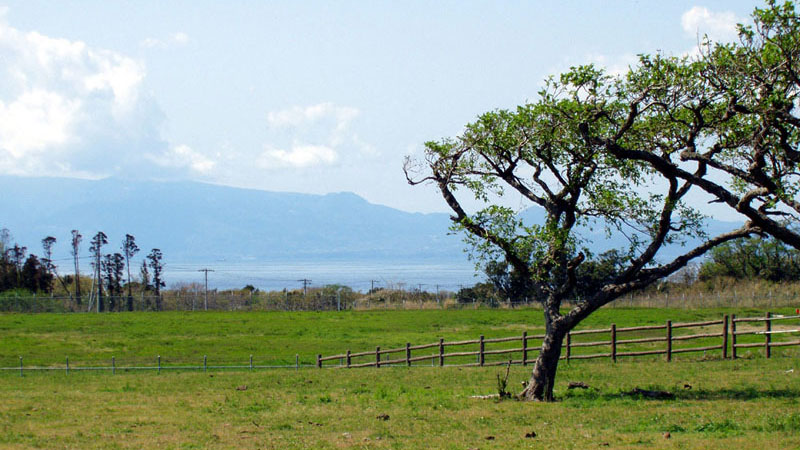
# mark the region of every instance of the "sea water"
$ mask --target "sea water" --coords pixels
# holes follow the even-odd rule
[[[365,292],[374,287],[434,292],[439,291],[456,291],[462,287],[468,287],[484,280],[484,275],[476,273],[474,265],[466,261],[444,262],[386,262],[382,261],[358,262],[349,261],[319,262],[275,261],[271,262],[251,262],[169,263],[165,265],[164,278],[168,287],[175,287],[183,283],[205,283],[204,269],[208,269],[208,289],[239,289],[249,285],[265,291],[302,289],[305,280],[311,288],[334,284],[348,286],[357,291]]]

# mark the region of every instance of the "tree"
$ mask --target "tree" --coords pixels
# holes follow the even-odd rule
[[[155,292],[156,298],[156,309],[161,311],[161,304],[160,289],[166,285],[162,278],[163,274],[163,265],[162,261],[163,255],[160,249],[152,249],[150,253],[147,256],[149,263],[150,270],[152,271],[152,286]]]
[[[48,236],[42,240],[43,252],[44,256],[41,261],[50,277],[53,278],[58,279],[65,291],[70,297],[71,300],[73,295],[69,292],[66,281],[58,275],[56,266],[52,261],[52,247],[57,241],[55,237]],[[52,290],[51,286],[48,292]]]
[[[127,268],[127,280],[128,294],[127,305],[128,311],[133,311],[132,287],[131,282],[131,270],[130,261],[140,250],[135,241],[134,235],[126,234],[122,247],[123,252],[125,259],[125,264]]]
[[[94,274],[98,290],[98,311],[102,312],[104,310],[103,297],[103,286],[101,270],[102,266],[102,247],[108,243],[107,237],[105,233],[101,231],[98,231],[91,241],[90,251],[93,256],[93,262]]]
[[[81,303],[80,277],[79,264],[79,256],[80,244],[82,240],[82,235],[76,230],[74,228],[71,232],[72,237],[71,242],[71,253],[73,257],[74,266],[75,288],[75,293],[77,304],[80,305]]]
[[[10,261],[10,255],[9,251],[11,243],[11,232],[6,228],[2,228],[0,231],[0,292],[11,289],[16,286],[16,278],[14,269]]]
[[[147,260],[143,260],[140,270],[140,276],[141,280],[142,288],[145,293],[149,292],[152,288],[150,281],[150,276],[147,263]],[[149,296],[145,300],[145,308],[149,309],[150,305]]]
[[[106,254],[102,262],[102,267],[104,275],[104,281],[108,290],[109,300],[109,311],[116,311],[118,306],[116,301],[121,298],[123,292],[122,285],[122,279],[124,268],[124,257],[120,253]]]
[[[409,184],[433,183],[453,212],[454,228],[464,231],[477,259],[505,261],[519,277],[530,280],[540,289],[545,322],[545,336],[529,382],[522,394],[525,399],[551,401],[563,340],[567,333],[597,309],[634,290],[642,288],[681,269],[694,258],[727,241],[761,231],[750,222],[737,230],[708,238],[702,228],[702,215],[684,203],[688,195],[698,190],[695,184],[647,161],[619,156],[612,146],[657,149],[659,154],[672,155],[685,149],[686,137],[667,126],[660,116],[682,111],[693,102],[689,96],[673,99],[663,106],[664,98],[644,104],[639,89],[649,78],[655,89],[665,84],[652,73],[646,57],[640,67],[623,77],[613,77],[591,66],[578,67],[547,81],[537,102],[520,106],[515,110],[497,110],[483,114],[458,137],[425,144],[425,161],[406,160],[404,168]],[[561,311],[564,301],[576,295],[579,274],[591,256],[575,230],[579,224],[601,223],[609,233],[625,233],[631,245],[616,250],[625,256],[620,264],[605,265],[612,273],[604,274],[602,287],[577,300],[567,313]],[[514,210],[495,203],[508,189],[517,193],[529,204],[545,210],[544,224],[523,223]],[[656,258],[667,243],[684,242],[689,237],[704,237],[702,244],[669,261],[658,263]],[[483,207],[471,214],[463,205],[464,191]],[[698,162],[691,174],[702,177],[703,167]],[[673,82],[692,82],[697,76],[691,76]]]
[[[6,255],[6,251],[10,248],[11,240],[11,235],[10,231],[6,228],[2,228],[0,231],[0,258],[2,258]]]
[[[42,243],[43,251],[44,256],[41,261],[45,266],[50,273],[54,267],[52,260],[52,247],[56,242],[56,238],[51,236],[47,236],[46,238],[42,239]]]
[[[710,258],[701,265],[698,275],[699,280],[707,280],[719,277],[728,277],[738,279],[761,279],[776,282],[790,282],[800,279],[800,250],[792,248],[776,239],[767,239],[759,237],[734,241],[715,248],[710,252]]]
[[[739,41],[731,44],[716,44],[706,39],[700,59],[654,57],[644,58],[639,68],[631,74],[631,109],[628,122],[635,123],[648,116],[662,122],[659,126],[671,130],[668,139],[684,141],[679,151],[664,151],[655,145],[631,145],[607,135],[587,133],[592,142],[604,145],[615,157],[644,162],[670,175],[694,184],[723,204],[740,213],[761,230],[800,250],[800,232],[797,225],[800,220],[800,173],[797,169],[800,158],[800,117],[797,106],[800,92],[800,19],[792,2],[780,3],[769,0],[765,8],[754,10],[752,26],[739,26]],[[687,164],[697,167],[696,171],[686,170]]]
[[[531,278],[525,276],[515,269],[504,260],[500,261],[491,260],[484,264],[483,270],[489,280],[503,297],[512,303],[523,302],[540,299],[541,295],[536,285]]]
[[[45,265],[41,263],[39,259],[34,255],[30,255],[24,262],[20,272],[21,281],[18,287],[25,289],[32,292],[49,292],[52,285],[52,276]]]
[[[7,250],[7,259],[10,263],[14,271],[15,287],[20,287],[22,284],[22,271],[24,263],[26,259],[27,247],[21,246],[15,243],[12,247]]]

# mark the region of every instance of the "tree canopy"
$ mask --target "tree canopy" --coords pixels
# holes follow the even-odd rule
[[[433,183],[453,212],[454,227],[464,231],[477,259],[507,263],[519,279],[528,280],[538,289],[544,308],[546,335],[524,397],[550,401],[563,339],[566,333],[591,313],[619,297],[678,271],[694,258],[735,239],[766,232],[797,247],[799,235],[791,224],[797,222],[797,163],[796,72],[800,31],[793,5],[768,3],[766,9],[755,10],[753,27],[740,27],[740,42],[729,44],[704,43],[700,57],[641,56],[640,63],[621,76],[612,76],[593,66],[575,67],[560,76],[548,79],[537,101],[509,110],[494,110],[481,115],[458,136],[425,143],[425,160],[407,159],[404,167],[409,184]],[[706,236],[701,213],[686,201],[702,194],[741,212],[747,219],[740,229],[714,236]],[[605,227],[607,233],[624,233],[630,245],[594,260],[575,231],[578,225]],[[539,224],[523,223],[515,210],[498,201],[510,192],[522,199],[524,205],[543,208],[546,220]],[[666,244],[685,242],[687,237],[701,237],[702,243],[667,261],[662,256]],[[592,290],[579,287],[580,274],[591,274],[598,283]],[[584,294],[570,311],[561,312],[564,300],[574,296],[579,289]],[[465,200],[483,205],[473,211],[467,209]]]

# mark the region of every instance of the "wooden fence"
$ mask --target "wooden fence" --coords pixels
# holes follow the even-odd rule
[[[733,314],[731,324],[731,351],[733,359],[737,357],[737,349],[760,347],[764,348],[765,355],[766,359],[771,357],[771,348],[775,347],[796,346],[800,345],[800,340],[786,341],[777,341],[773,342],[773,336],[778,335],[786,335],[797,334],[800,330],[796,329],[781,329],[773,330],[773,323],[800,318],[800,315],[790,316],[773,316],[771,313],[767,312],[764,318],[738,318]],[[763,330],[753,329],[737,330],[737,324],[758,324],[763,321]],[[756,336],[763,335],[763,342],[739,342],[740,336],[748,336],[746,335]]]
[[[800,346],[800,340],[773,342],[772,336],[779,334],[787,336],[800,334],[800,324],[793,329],[773,330],[772,322],[800,319],[800,315],[788,316],[777,316],[767,313],[766,317],[752,318],[730,318],[726,315],[720,320],[685,323],[673,323],[669,321],[662,325],[654,325],[617,328],[614,323],[608,328],[572,331],[566,335],[561,360],[608,358],[615,362],[621,357],[636,357],[648,355],[665,355],[666,361],[671,361],[673,355],[683,353],[720,351],[723,359],[730,357],[737,358],[737,349],[753,347],[764,347],[766,357],[770,357],[770,347]],[[388,349],[377,347],[373,350],[353,353],[349,350],[342,354],[327,356],[317,355],[316,367],[344,367],[349,368],[400,365],[410,366],[414,363],[430,361],[431,365],[445,366],[446,359],[455,359],[474,358],[474,362],[449,364],[455,366],[485,366],[511,364],[525,365],[535,362],[544,335],[529,335],[525,332],[520,336],[487,339],[482,334],[478,339],[447,342],[443,338],[434,343],[415,345],[408,343],[403,347]],[[764,328],[760,330],[737,330],[737,324],[764,322]],[[478,347],[471,350],[447,352],[448,347],[457,349],[470,346]],[[609,339],[585,341],[586,337],[594,340],[596,335],[606,335]],[[692,341],[700,341],[692,346],[685,346],[681,344]],[[764,341],[752,342],[759,335],[764,335]],[[743,335],[749,335],[746,342],[740,342]],[[497,344],[504,348],[486,349]],[[337,360],[338,364],[324,363]],[[592,352],[599,348],[607,351]]]

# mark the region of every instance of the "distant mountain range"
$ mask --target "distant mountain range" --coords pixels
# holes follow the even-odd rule
[[[170,261],[193,262],[302,259],[324,261],[333,259],[382,260],[464,260],[463,245],[458,237],[448,234],[449,215],[409,213],[383,206],[372,204],[352,193],[316,195],[259,191],[191,182],[146,182],[111,179],[93,181],[57,178],[29,178],[0,176],[0,227],[8,228],[16,240],[38,255],[42,238],[51,235],[58,239],[56,252],[68,256],[71,229],[78,229],[84,237],[83,249],[87,249],[89,240],[99,229],[107,234],[112,248],[118,248],[126,233],[133,234],[142,249],[159,248]]]
[[[351,192],[322,195],[270,192],[213,185],[195,182],[148,182],[111,179],[93,181],[58,178],[37,178],[0,176],[0,227],[9,228],[16,242],[28,247],[31,253],[41,254],[40,240],[49,235],[58,238],[53,257],[69,257],[70,230],[77,229],[84,235],[83,250],[88,254],[89,240],[99,229],[108,234],[110,244],[106,251],[117,251],[126,233],[133,234],[144,253],[155,247],[160,248],[168,260],[184,262],[303,261],[345,261],[464,262],[466,258],[460,237],[449,233],[449,215],[442,213],[423,214],[405,212],[384,206],[372,204]],[[581,230],[595,253],[624,245],[624,236],[607,238],[599,226],[597,231]],[[707,227],[712,234],[731,230],[740,224],[710,220]],[[527,222],[541,222],[543,210],[531,208],[521,214]],[[679,253],[682,248],[672,245],[661,254],[663,259]]]

